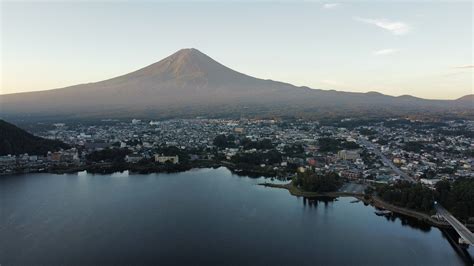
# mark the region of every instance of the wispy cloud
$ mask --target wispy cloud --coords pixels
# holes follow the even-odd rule
[[[382,49],[380,50],[375,51],[371,54],[378,56],[383,55],[387,55],[395,53],[399,51],[398,49]]]
[[[338,7],[342,5],[339,3],[325,3],[324,5],[323,3],[323,8],[326,9],[333,9]]]
[[[474,68],[474,65],[463,65],[461,66],[455,66],[452,68],[463,69],[467,69]]]
[[[396,35],[402,35],[408,33],[411,29],[411,27],[406,23],[399,21],[393,21],[386,19],[375,19],[363,18],[355,17],[355,20],[373,25],[388,31]]]

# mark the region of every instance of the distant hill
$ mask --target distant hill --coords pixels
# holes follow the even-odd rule
[[[68,145],[59,141],[46,139],[35,136],[3,120],[0,120],[0,155],[6,155],[10,154],[15,155],[27,153],[31,155],[45,155],[49,151],[54,151],[58,150],[62,148],[68,148]]]
[[[471,102],[469,103],[474,104],[474,94],[468,94],[470,95],[466,95],[455,100],[457,101],[466,102]]]
[[[296,86],[286,83],[256,78],[237,72],[217,62],[208,56],[195,49],[183,49],[158,62],[128,74],[99,82],[84,84],[53,90],[3,95],[0,96],[0,116],[5,118],[17,116],[24,117],[104,118],[157,117],[232,116],[325,116],[337,114],[354,115],[379,114],[405,114],[439,112],[472,112],[472,108],[465,101],[429,100],[409,96],[395,97],[375,92],[365,93],[355,93],[330,90],[322,90]]]

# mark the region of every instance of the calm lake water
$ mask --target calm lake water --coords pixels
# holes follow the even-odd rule
[[[213,169],[203,169],[174,174],[131,175],[126,174],[94,175],[83,173],[62,175],[40,174],[0,177],[0,265],[173,265],[417,265],[463,265],[469,263],[470,255],[456,249],[439,229],[400,218],[389,219],[374,215],[374,208],[360,203],[350,203],[354,198],[340,198],[336,201],[317,201],[294,197],[285,190],[257,186],[264,179],[254,179],[233,175],[225,168]]]

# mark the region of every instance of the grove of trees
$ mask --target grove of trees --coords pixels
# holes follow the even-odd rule
[[[124,162],[124,160],[125,156],[132,153],[129,149],[125,149],[113,148],[111,149],[106,149],[98,151],[95,151],[86,155],[86,159],[89,161],[96,162],[100,162],[100,161],[117,163]]]
[[[402,181],[394,184],[388,185],[383,185],[377,186],[376,192],[380,198],[387,202],[398,206],[429,213],[433,210],[435,196],[433,190],[426,187],[419,183],[415,184],[406,181]]]
[[[241,153],[239,153],[232,157],[232,161],[237,164],[243,164],[254,165],[267,164],[272,165],[270,164],[280,163],[282,160],[282,156],[277,150],[273,149],[266,152]]]
[[[458,179],[452,183],[446,180],[440,181],[435,185],[437,196],[437,200],[441,205],[447,209],[455,216],[460,219],[465,220],[471,217],[474,217],[474,179],[462,178],[463,179]]]
[[[220,148],[228,148],[235,147],[235,141],[236,139],[234,135],[229,135],[227,136],[223,134],[216,136],[213,142],[214,145]]]
[[[320,138],[318,142],[319,146],[319,151],[324,152],[334,152],[345,149],[349,150],[352,149],[356,149],[360,148],[360,147],[357,143],[328,137],[323,137],[325,138]]]
[[[323,174],[318,174],[310,172],[305,172],[303,173],[298,173],[296,177],[293,180],[293,185],[305,191],[314,192],[331,192],[336,191],[342,186],[343,182],[342,178],[337,174],[332,172]]]
[[[446,180],[439,181],[435,186],[435,190],[423,186],[419,183],[415,184],[404,181],[389,185],[381,185],[377,186],[376,191],[377,195],[382,199],[387,202],[398,206],[429,213],[433,211],[435,200],[452,213],[456,217],[462,220],[466,220],[474,217],[474,179],[464,178],[460,178],[453,182]]]

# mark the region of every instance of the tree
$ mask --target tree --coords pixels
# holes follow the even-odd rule
[[[255,165],[266,164],[273,164],[280,163],[281,161],[281,155],[277,150],[273,149],[266,152],[243,153],[239,153],[234,156],[233,156],[232,160],[234,163],[241,164]]]
[[[335,191],[341,187],[343,182],[341,178],[335,173],[318,174],[314,173],[306,172],[304,173],[299,173],[293,180],[293,185],[302,189],[306,191],[317,192],[330,192]]]
[[[474,179],[461,178],[451,183],[448,181],[440,181],[436,184],[437,200],[447,209],[455,216],[460,219],[467,219],[470,217],[474,217]]]
[[[283,148],[283,152],[289,156],[293,156],[302,154],[304,153],[304,149],[302,145],[300,144],[293,144],[291,145],[287,145]]]
[[[219,147],[220,148],[226,148],[235,147],[235,137],[232,135],[227,136],[223,134],[216,136],[213,142],[215,146]]]
[[[248,150],[249,149],[255,149],[259,150],[272,149],[275,148],[270,139],[265,139],[258,141],[253,141],[248,138],[244,138],[243,140],[242,138],[241,145],[242,145],[244,149]]]
[[[392,185],[382,185],[377,187],[377,193],[383,200],[387,202],[398,206],[425,212],[429,212],[433,210],[433,204],[434,194],[432,190],[420,184],[413,184],[409,182],[404,181],[400,181]]]
[[[132,153],[130,150],[126,149],[118,149],[116,148],[112,149],[106,149],[98,151],[95,151],[85,156],[88,161],[97,162],[103,161],[110,162],[124,162],[124,160],[125,156]]]
[[[357,149],[361,147],[358,144],[354,142],[331,138],[330,137],[326,137],[324,138],[320,138],[318,142],[319,146],[319,150],[322,152],[335,152],[344,149]]]

